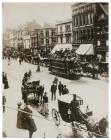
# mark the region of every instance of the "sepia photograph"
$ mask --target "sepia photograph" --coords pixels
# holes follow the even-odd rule
[[[109,2],[72,2],[41,2],[3,2],[2,7],[2,73],[2,138],[109,138],[109,59]]]

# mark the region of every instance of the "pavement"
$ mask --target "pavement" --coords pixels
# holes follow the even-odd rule
[[[9,66],[6,60],[4,60],[3,63],[3,71],[7,73],[9,84],[9,89],[3,91],[6,96],[7,101],[6,105],[13,108],[17,108],[17,103],[22,100],[21,99],[21,83],[23,76],[25,72],[31,70],[32,74],[31,81],[36,80],[40,80],[40,84],[44,84],[45,90],[48,94],[49,100],[49,115],[48,119],[43,117],[41,114],[40,115],[36,109],[30,106],[30,107],[36,117],[34,117],[34,119],[38,129],[37,130],[33,135],[33,138],[41,138],[45,137],[50,138],[56,138],[60,132],[62,135],[62,137],[72,137],[72,129],[68,123],[67,124],[61,120],[61,124],[59,128],[57,127],[52,119],[52,108],[56,108],[57,111],[58,109],[58,105],[57,100],[55,101],[51,101],[51,98],[50,87],[55,76],[49,73],[48,69],[44,67],[41,67],[41,71],[40,72],[36,72],[37,66],[32,64],[26,63],[23,62],[22,65],[19,65],[19,61],[12,60]],[[94,80],[91,78],[86,77],[82,77],[78,80],[70,80],[59,77],[59,81],[66,85],[69,90],[71,94],[75,93],[82,97],[86,105],[89,105],[89,107],[93,112],[93,116],[94,120],[98,121],[99,120],[103,117],[107,117],[105,116],[108,115],[108,81],[103,77],[99,77],[99,79],[98,80]],[[8,109],[6,109],[6,111],[3,115],[3,130],[9,138],[28,138],[28,134],[29,135],[27,130],[19,129],[16,127],[17,115],[17,111]],[[59,97],[58,90],[57,91],[57,98]],[[66,126],[62,125],[64,124],[68,126]]]

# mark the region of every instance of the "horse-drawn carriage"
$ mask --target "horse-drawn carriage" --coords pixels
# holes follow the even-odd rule
[[[40,81],[32,81],[34,82],[29,82],[28,81],[27,86],[24,87],[22,92],[25,92],[26,90],[27,97],[27,101],[29,104],[38,105],[39,101],[39,94],[38,96],[39,92],[38,94],[38,88],[40,85]]]
[[[103,129],[103,126],[101,129],[98,124],[98,127],[99,129],[101,133],[100,133],[97,131],[96,130],[97,122],[96,124],[92,118],[91,118],[93,114],[93,112],[89,110],[88,106],[84,106],[83,103],[83,99],[81,97],[77,96],[76,100],[78,103],[79,107],[78,111],[79,109],[79,115],[74,118],[73,119],[72,111],[70,107],[71,103],[73,100],[73,95],[71,94],[67,94],[69,95],[64,95],[59,98],[58,101],[58,112],[57,110],[53,108],[52,111],[52,117],[56,125],[59,126],[61,122],[62,121],[66,123],[66,127],[70,122],[71,126],[70,127],[71,127],[73,134],[74,137],[108,137],[104,134],[103,134],[101,130]],[[106,126],[104,125],[105,126],[104,129],[106,130]],[[104,123],[105,124],[106,124],[105,120]],[[69,125],[67,126],[69,127]]]
[[[69,60],[57,59],[50,59],[49,71],[54,74],[60,76],[70,79],[79,79],[81,75],[81,65],[80,67],[79,62],[75,62],[72,60],[73,61]]]

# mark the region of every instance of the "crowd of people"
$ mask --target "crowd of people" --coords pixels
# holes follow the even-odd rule
[[[38,108],[39,112],[45,116],[46,115],[49,113],[48,102],[49,104],[49,96],[47,92],[46,93],[44,85],[42,85],[40,84],[40,80],[36,81],[30,82],[29,81],[27,73],[25,73],[22,81],[22,89],[21,87],[22,94],[22,98],[26,104],[29,102],[35,105],[39,108],[39,110]],[[51,96],[51,100],[54,100],[54,102],[57,98],[57,88],[59,92],[59,96],[66,94],[70,93],[69,92],[68,87],[67,89],[66,85],[62,84],[62,82],[58,80],[58,78],[56,75],[54,79],[52,82],[52,84],[50,88]],[[29,99],[31,98],[27,96],[29,95],[31,94],[33,95],[33,99],[32,97],[33,100]]]
[[[56,100],[56,92],[58,87],[59,95],[59,96],[64,95],[69,93],[69,91],[66,86],[67,85],[63,85],[60,80],[58,84],[58,79],[56,76],[51,86],[51,100]]]
[[[51,58],[53,59],[62,60],[66,59],[64,60],[73,60],[77,58],[77,56],[75,52],[73,51],[75,50],[66,49],[64,50],[62,49],[58,51],[55,51],[55,53],[51,54]]]

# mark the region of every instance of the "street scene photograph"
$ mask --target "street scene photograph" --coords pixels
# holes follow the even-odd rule
[[[109,82],[109,2],[71,2],[67,3],[63,2],[59,3],[53,3],[45,2],[41,3],[27,2],[22,3],[18,2],[3,2],[2,7],[2,81],[2,138],[109,138],[109,92],[108,94]]]

